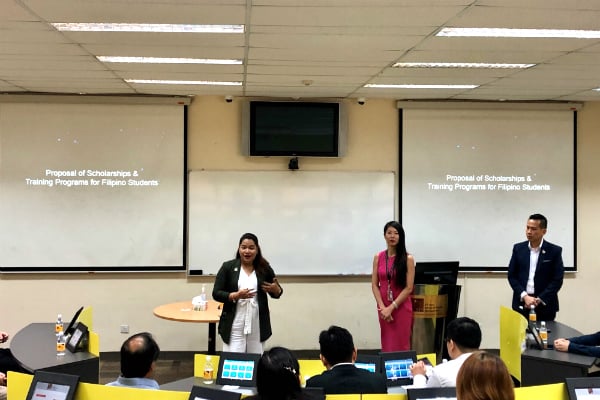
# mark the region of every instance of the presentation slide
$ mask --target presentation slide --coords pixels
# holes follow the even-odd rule
[[[406,234],[408,251],[419,261],[459,261],[462,271],[506,271],[511,256],[513,244],[525,240],[525,228],[528,216],[534,213],[542,213],[548,220],[548,229],[544,239],[562,247],[564,264],[568,271],[575,269],[575,134],[574,113],[570,111],[492,110],[422,110],[404,109],[402,113],[402,132],[401,215]]]
[[[97,271],[120,270],[185,270],[183,258],[184,230],[184,179],[185,175],[184,106],[177,105],[4,103],[0,103],[0,247],[0,267],[1,271]]]

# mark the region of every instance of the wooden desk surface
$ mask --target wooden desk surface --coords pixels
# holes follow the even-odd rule
[[[191,301],[185,301],[166,304],[156,307],[153,311],[154,315],[160,318],[176,321],[185,322],[212,323],[218,323],[221,313],[221,303],[215,301],[209,300],[207,310],[203,311],[194,311],[193,306]]]

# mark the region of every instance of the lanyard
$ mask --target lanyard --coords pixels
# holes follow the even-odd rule
[[[392,271],[388,266],[388,255],[387,251],[385,252],[386,266],[387,287],[387,291],[388,299],[389,301],[393,301],[393,294],[391,286]]]

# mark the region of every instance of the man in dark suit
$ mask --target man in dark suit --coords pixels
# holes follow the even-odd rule
[[[526,233],[527,241],[515,244],[513,248],[512,256],[508,268],[508,280],[513,290],[512,308],[527,317],[533,305],[539,321],[550,321],[554,320],[559,309],[558,292],[562,286],[564,271],[562,256],[562,248],[543,240],[545,234],[547,230],[547,220],[542,214],[532,214],[528,219],[526,226]]]
[[[352,336],[348,330],[337,326],[332,326],[327,330],[322,331],[319,336],[320,350],[320,358],[327,370],[320,375],[309,378],[306,383],[306,387],[320,387],[324,389],[325,394],[351,394],[374,393],[387,393],[386,381],[383,375],[358,368],[354,364],[357,355],[357,351],[354,345]]]

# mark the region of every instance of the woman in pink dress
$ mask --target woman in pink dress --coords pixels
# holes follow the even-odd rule
[[[413,289],[415,270],[415,262],[413,256],[406,252],[405,234],[401,224],[393,220],[384,225],[384,237],[387,245],[387,249],[376,254],[373,261],[372,282],[372,291],[376,301],[381,332],[381,348],[383,352],[398,351],[405,351],[410,349],[413,318],[411,294]]]

